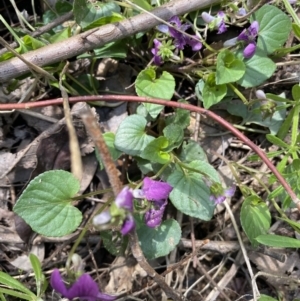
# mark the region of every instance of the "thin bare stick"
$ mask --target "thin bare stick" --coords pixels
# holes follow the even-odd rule
[[[112,159],[107,146],[104,139],[98,122],[96,118],[91,109],[87,105],[85,113],[82,116],[83,122],[88,132],[95,144],[96,149],[101,157],[103,164],[108,175],[109,179],[114,195],[117,196],[122,188],[122,183],[120,182],[118,174],[119,174],[114,162]]]
[[[226,200],[224,203],[226,209],[229,214],[238,239],[243,256],[248,269],[249,274],[252,282],[253,300],[256,301],[257,301],[260,294],[256,283],[255,280],[254,275],[249,258],[247,254],[247,251],[244,244],[239,231],[235,218],[230,207],[227,202]]]
[[[133,255],[139,264],[147,273],[163,290],[167,296],[171,298],[175,301],[181,301],[183,300],[179,293],[177,293],[174,289],[169,286],[168,286],[163,277],[158,274],[148,263],[145,258],[143,253],[140,247],[138,239],[136,232],[129,234],[130,244]]]
[[[30,34],[30,36],[35,37],[39,36],[44,33],[59,25],[68,20],[73,16],[73,12],[71,11],[59,17],[53,21],[39,28]],[[12,48],[16,48],[18,45],[17,41],[12,43],[8,45]],[[8,50],[5,48],[0,50],[0,55],[1,55],[7,52]]]
[[[112,159],[107,146],[106,145],[103,136],[96,118],[92,112],[91,109],[87,107],[86,112],[83,114],[82,119],[84,123],[86,128],[93,140],[98,151],[100,155],[104,166],[108,175],[111,186],[115,196],[118,195],[122,188],[122,184],[119,179],[118,175],[118,171]],[[140,246],[136,232],[129,234],[129,239],[133,255],[140,265],[154,281],[158,283],[158,284],[168,296],[173,298],[176,301],[182,301],[182,299],[178,293],[173,289],[167,285],[163,278],[150,266],[144,256]]]
[[[63,106],[66,124],[68,130],[69,140],[69,144],[71,159],[71,171],[74,176],[80,181],[81,181],[83,172],[82,162],[81,158],[81,154],[78,140],[77,136],[76,131],[72,122],[72,118],[70,110],[69,102],[69,98],[65,88],[64,87],[62,83],[62,78],[66,71],[68,67],[69,63],[67,62],[64,67],[60,75],[59,83],[59,87],[63,98]]]

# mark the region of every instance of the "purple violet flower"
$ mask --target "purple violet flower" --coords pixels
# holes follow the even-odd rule
[[[121,229],[121,231],[120,231],[123,236],[126,235],[132,231],[135,227],[135,222],[133,217],[132,214],[128,213],[124,221],[123,222]]]
[[[237,15],[243,17],[241,16],[245,16],[247,13],[246,9],[242,7],[243,8],[239,8],[237,12]]]
[[[168,33],[174,40],[173,45],[174,43],[175,48],[179,50],[183,50],[186,45],[189,45],[193,51],[198,51],[202,48],[202,44],[196,35],[194,35],[191,37],[184,34],[181,32],[185,32],[191,26],[187,23],[182,24],[178,16],[173,16],[169,21],[175,28],[167,26],[163,24],[157,27],[158,30],[164,33]],[[154,47],[151,51],[154,56],[154,63],[158,65],[163,59],[159,53],[161,49],[162,45],[156,38],[154,41]],[[168,56],[171,57],[170,54],[167,53]],[[165,50],[167,52],[167,46]],[[178,30],[183,31],[179,32]],[[170,49],[170,43],[169,46]]]
[[[153,228],[154,228],[160,225],[162,221],[163,215],[168,202],[166,201],[168,200],[160,200],[162,201],[153,202],[154,208],[149,209],[145,214],[145,222],[148,227]]]
[[[143,185],[142,190],[144,197],[149,201],[159,201],[167,199],[169,195],[173,188],[167,183],[166,182],[156,181],[148,177],[145,177],[143,181]]]
[[[246,46],[243,52],[244,57],[246,58],[250,58],[255,54],[256,48],[256,39],[258,35],[259,28],[259,24],[257,21],[253,21],[255,22],[252,22],[248,29],[244,29],[240,34],[237,39],[237,40],[245,42]]]
[[[159,53],[160,48],[162,45],[162,43],[156,39],[154,39],[153,44],[154,42],[154,46],[151,50],[152,55],[153,53],[154,59],[154,64],[158,66],[162,64],[163,62],[163,61],[160,54]]]
[[[125,186],[117,196],[115,200],[115,203],[119,208],[123,208],[132,212],[133,210],[133,197],[132,192],[128,186]]]
[[[131,213],[133,210],[133,193],[130,188],[126,186],[121,191],[117,196],[115,200],[115,203],[111,206],[110,211],[105,211],[93,217],[93,224],[96,226],[100,226],[109,222],[114,223],[116,220],[117,222],[121,220],[123,221],[120,231],[122,235],[125,235],[132,231],[135,227],[134,219]]]
[[[235,192],[236,188],[235,186],[232,186],[226,189],[223,189],[221,185],[219,183],[215,183],[210,187],[211,193],[210,200],[214,202],[215,204],[215,205],[223,203],[226,199],[228,196],[228,198],[233,196]]]
[[[173,27],[169,27],[169,32],[170,36],[174,38],[174,45],[177,49],[182,50],[183,50],[186,44],[190,46],[191,46],[193,51],[197,51],[201,49],[203,44],[199,41],[196,35],[193,36],[198,40],[196,40],[191,38],[178,31],[174,28]],[[180,30],[184,32],[189,28],[190,28],[190,24],[182,24],[178,16],[173,16],[169,21],[171,24]]]
[[[160,181],[156,181],[146,176],[143,181],[143,185],[142,189],[137,189],[133,190],[133,196],[136,198],[142,198],[146,199],[151,202],[152,207],[145,214],[145,222],[147,226],[153,228],[161,224],[164,212],[167,205],[167,200],[169,195],[173,188],[168,183]]]
[[[218,30],[217,34],[221,34],[227,31],[227,28],[225,24],[226,15],[225,14],[222,10],[217,13],[217,17],[213,17],[213,16],[206,12],[203,12],[201,16],[202,16],[203,21],[208,24],[210,29],[218,29]]]
[[[64,297],[70,300],[77,298],[81,300],[92,301],[112,301],[118,298],[117,297],[102,293],[99,289],[98,285],[89,274],[84,274],[79,277],[68,289],[64,282],[58,269],[54,269],[53,273],[52,271],[50,282],[53,289],[59,293]]]

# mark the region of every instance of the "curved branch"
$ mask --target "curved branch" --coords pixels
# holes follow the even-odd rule
[[[224,119],[211,111],[193,105],[159,99],[148,98],[128,95],[96,95],[94,96],[86,96],[70,97],[69,100],[70,103],[82,102],[103,101],[111,101],[138,102],[153,103],[171,107],[175,108],[179,108],[202,114],[204,114],[208,116],[233,133],[237,137],[252,149],[262,160],[266,164],[276,177],[281,185],[282,185],[293,201],[300,212],[300,201],[297,196],[287,182],[272,163],[266,155],[260,148],[237,129]],[[25,109],[29,109],[35,107],[41,107],[45,106],[62,104],[63,100],[62,98],[58,98],[53,100],[47,100],[36,102],[29,103],[11,104],[0,104],[0,110]]]

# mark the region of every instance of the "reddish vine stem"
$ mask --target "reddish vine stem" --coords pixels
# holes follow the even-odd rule
[[[96,95],[94,96],[86,96],[70,97],[69,100],[70,103],[82,102],[83,101],[87,102],[96,101],[113,101],[136,102],[141,102],[158,104],[175,108],[179,108],[199,113],[204,114],[211,118],[231,132],[238,138],[251,148],[262,160],[269,168],[273,173],[289,195],[297,207],[300,212],[300,201],[299,199],[290,186],[276,168],[263,151],[243,134],[237,129],[224,119],[211,111],[193,105],[159,99],[140,97],[136,96],[124,95]],[[4,110],[23,109],[28,109],[36,107],[43,107],[45,106],[62,104],[63,100],[62,98],[58,98],[53,100],[46,100],[37,102],[14,104],[0,104],[0,112]]]

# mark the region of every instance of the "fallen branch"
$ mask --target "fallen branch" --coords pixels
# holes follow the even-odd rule
[[[108,43],[128,37],[140,32],[147,31],[161,23],[161,22],[146,12],[133,17],[116,23],[104,25],[99,28],[92,29],[83,33],[70,38],[38,49],[24,54],[23,58],[27,61],[40,67],[60,62],[64,60],[84,53],[93,49],[98,48]],[[175,0],[151,11],[152,14],[163,20],[168,20],[175,15],[180,15],[203,8],[210,5],[220,2],[220,0],[188,0],[190,1]],[[14,58],[0,63],[0,84],[25,74],[30,71],[28,66],[18,58]]]

